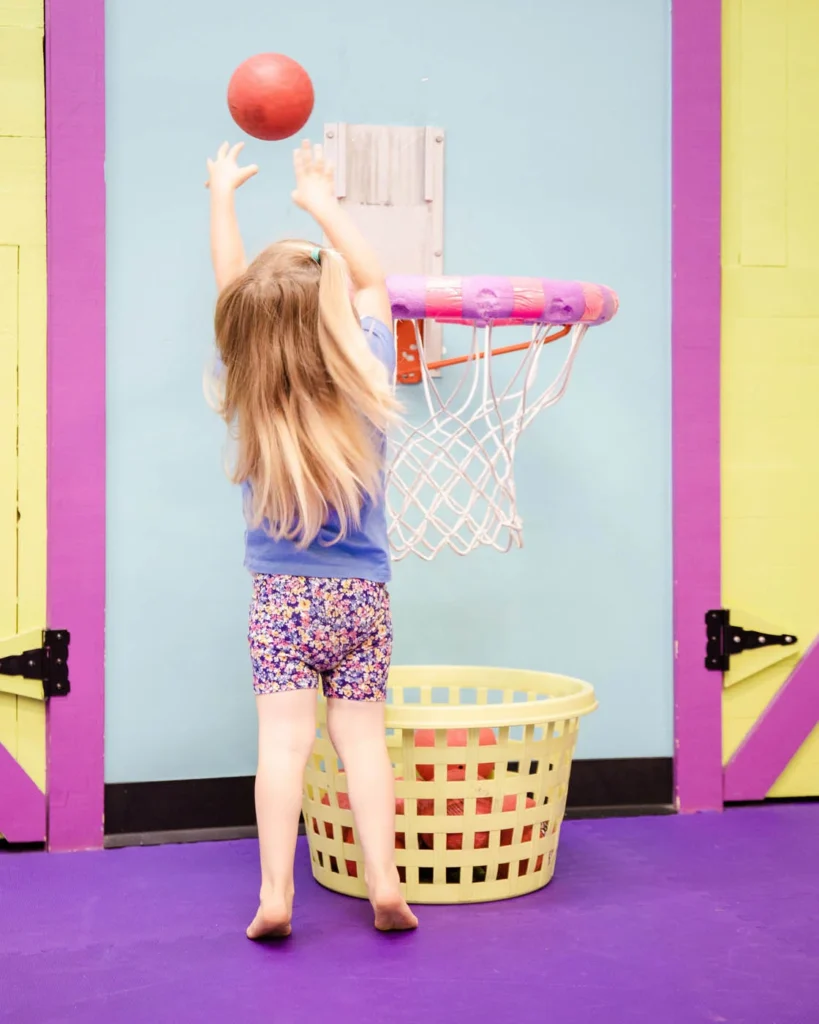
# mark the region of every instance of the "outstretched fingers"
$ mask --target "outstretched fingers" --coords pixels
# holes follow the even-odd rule
[[[245,145],[244,141],[231,145],[227,142],[222,143],[214,158],[208,158],[206,162],[208,177],[206,187],[218,186],[220,190],[224,187],[231,189],[236,189],[258,173],[258,165],[254,164],[243,167],[239,166],[238,159]]]
[[[318,144],[314,146],[309,140],[303,140],[299,148],[294,151],[293,157],[296,174],[315,173],[325,175],[328,169],[328,165],[326,165],[322,145]]]
[[[243,168],[240,170],[237,182],[238,186],[243,184],[258,173],[258,165],[253,164]]]

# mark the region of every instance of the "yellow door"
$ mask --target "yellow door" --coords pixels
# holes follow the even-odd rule
[[[729,770],[753,740],[761,756],[779,755],[782,771],[765,782],[770,797],[819,796],[819,730],[815,719],[804,722],[803,741],[782,760],[781,736],[771,734],[775,695],[781,712],[786,688],[797,680],[793,673],[819,631],[819,133],[816,128],[819,105],[819,4],[814,0],[725,0],[723,7],[723,270],[722,378],[723,605],[737,625],[798,636],[798,645],[753,651],[734,658],[723,682],[723,756]],[[803,688],[811,686],[804,659],[799,677],[804,709],[816,702]],[[816,650],[811,653],[810,679],[816,679]],[[741,798],[742,788],[726,789],[726,798]]]
[[[40,645],[45,618],[46,549],[46,300],[45,139],[43,33],[43,0],[18,0],[13,4],[0,4],[0,659]],[[8,661],[0,678],[0,833],[17,842],[45,840],[46,729],[42,683],[7,674]]]

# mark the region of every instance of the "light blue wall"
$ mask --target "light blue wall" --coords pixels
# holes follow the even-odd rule
[[[583,723],[579,754],[584,757],[655,756],[672,752],[670,509],[669,5],[661,0],[443,0],[420,0],[398,9],[383,0],[273,4],[256,0],[109,0],[107,14],[108,357],[108,452],[107,779],[129,781],[253,773],[255,756],[254,713],[244,641],[248,585],[243,569],[240,501],[221,473],[222,428],[201,397],[201,373],[210,345],[214,295],[208,259],[204,158],[225,138],[239,137],[226,111],[225,86],[234,65],[260,49],[286,52],[303,62],[314,79],[318,103],[309,130],[318,138],[324,121],[444,126],[447,132],[446,271],[527,274],[602,281],[618,289],[623,305],[615,322],[588,335],[565,403],[538,420],[521,442],[517,478],[527,537],[524,551],[399,564],[393,588],[398,661],[522,666],[578,675],[595,683],[602,708]],[[283,234],[310,234],[310,225],[289,204],[290,147],[249,141],[246,156],[262,165],[262,175],[241,193],[239,205],[250,251]]]

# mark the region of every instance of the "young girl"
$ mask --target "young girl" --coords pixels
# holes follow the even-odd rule
[[[218,290],[215,329],[219,358],[219,411],[234,431],[238,450],[233,481],[242,484],[247,525],[245,565],[254,576],[249,638],[259,724],[258,768],[255,793],[262,875],[259,910],[246,932],[251,939],[289,936],[294,894],[293,870],[305,766],[315,738],[317,690],[320,680],[327,700],[329,733],[347,774],[350,803],[365,859],[365,876],[378,930],[414,929],[418,923],[402,896],[394,855],[394,781],[385,741],[384,705],[392,642],[389,596],[390,565],[383,491],[385,431],[396,410],[391,384],[396,364],[390,302],[378,258],[336,201],[331,169],[324,164],[321,149],[305,142],[294,155],[296,185],[292,200],[312,216],[332,244],[326,249],[302,240],[272,244],[247,266],[234,209],[234,191],[257,172],[257,166],[238,166],[240,146],[223,146],[208,164],[211,205],[211,250]]]

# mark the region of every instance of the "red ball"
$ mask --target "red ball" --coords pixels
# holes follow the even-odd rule
[[[254,56],[243,62],[232,75],[228,88],[228,105],[233,119],[242,130],[258,139],[269,141],[286,139],[300,131],[311,115],[314,103],[313,85],[305,69],[295,61],[285,55],[268,53]]]
[[[468,734],[466,729],[452,729],[447,731],[447,746],[454,747],[466,747],[468,740]],[[416,747],[433,747],[435,742],[435,732],[431,729],[420,729],[415,732],[414,742]],[[447,781],[463,781],[465,777],[465,766],[458,764],[449,764],[447,768]],[[479,746],[496,745],[497,741],[493,730],[489,728],[481,728],[479,735]],[[427,781],[432,781],[434,777],[434,765],[418,764],[416,768],[418,778]],[[495,766],[493,762],[478,764],[478,778],[488,779],[493,775]]]

